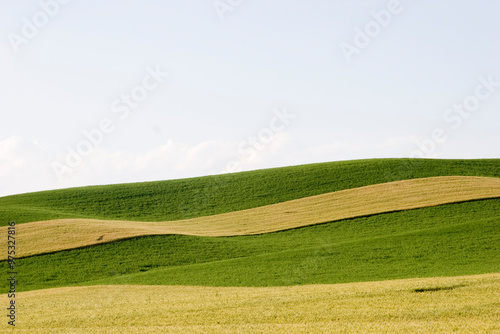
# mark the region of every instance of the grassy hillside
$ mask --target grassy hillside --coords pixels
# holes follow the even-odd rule
[[[162,221],[183,219],[223,213],[252,208],[335,191],[391,181],[426,177],[454,175],[500,177],[500,159],[480,160],[393,159],[375,159],[371,160],[347,161],[307,165],[224,175],[188,179],[130,184],[76,188],[11,196],[0,198],[0,224],[4,226],[11,220],[21,223],[44,220],[68,218],[109,219],[147,221]]]
[[[231,286],[271,286],[369,281],[418,277],[467,275],[500,272],[500,198],[411,210],[340,221],[280,232],[251,236],[223,237],[200,237],[175,235],[144,237],[96,246],[21,259],[17,261],[18,269],[19,291],[64,286],[101,284],[149,284]]]
[[[30,334],[145,333],[358,333],[494,333],[500,330],[500,314],[498,310],[498,298],[500,294],[500,274],[465,277],[416,279],[380,282],[269,288],[239,288],[164,286],[101,286],[55,289],[20,293],[18,301],[22,314],[16,327],[12,332]],[[6,327],[6,322],[2,322],[0,330]]]
[[[322,332],[490,332],[500,329],[498,308],[500,260],[500,160],[435,160],[379,159],[318,164],[181,180],[68,189],[12,196],[0,198],[1,225],[16,220],[16,255],[50,251],[55,252],[16,259],[18,321],[16,331],[23,333],[101,333],[176,332],[180,333],[269,332],[281,333]],[[118,241],[112,238],[127,230],[151,233],[187,233],[192,235],[175,234],[142,236]],[[7,273],[7,261],[0,261],[0,269]],[[0,286],[0,293],[8,292],[5,284]],[[88,247],[89,241],[105,243]]]
[[[45,221],[21,224],[16,227],[19,235],[17,257],[21,257],[104,243],[137,236],[169,234],[182,234],[204,236],[224,236],[245,235],[266,233],[345,219],[370,215],[487,198],[500,198],[500,178],[460,176],[446,176],[390,182],[318,195],[261,207],[228,213],[169,222],[147,222],[92,220],[74,219]],[[7,233],[7,227],[0,227],[0,232]],[[0,254],[0,259],[6,259],[6,254]]]

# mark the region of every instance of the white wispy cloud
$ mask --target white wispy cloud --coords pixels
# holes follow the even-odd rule
[[[55,185],[50,182],[51,176],[41,166],[48,166],[50,160],[47,146],[35,140],[26,139],[16,136],[12,136],[0,142],[0,195],[5,195],[13,193],[20,193],[35,190],[41,190]]]
[[[418,147],[417,143],[423,138],[416,136],[398,136],[369,141],[365,139],[339,141],[318,145],[304,145],[288,132],[281,132],[274,135],[271,141],[254,146],[247,141],[213,140],[192,144],[169,140],[164,144],[142,153],[136,153],[121,151],[110,151],[102,147],[95,148],[92,153],[85,157],[81,165],[66,174],[62,180],[58,178],[51,165],[56,159],[62,159],[63,155],[54,155],[47,145],[35,140],[13,136],[0,142],[0,196],[33,191],[92,185],[123,183],[173,179],[284,166],[309,163],[368,158],[407,157]],[[476,143],[454,140],[438,145],[434,157],[443,158],[472,158],[489,157],[487,147],[493,141],[500,142],[497,135],[482,138],[485,150],[477,150]]]
[[[264,168],[272,163],[275,155],[285,153],[281,151],[289,140],[289,136],[279,132],[272,141],[266,145],[259,146],[251,156],[243,154],[241,148],[244,142],[232,141],[206,141],[196,144],[188,144],[170,140],[166,143],[143,153],[135,153],[120,151],[109,151],[102,147],[94,148],[91,154],[85,157],[80,165],[65,172],[62,178],[58,177],[52,166],[53,161],[64,161],[64,154],[53,155],[46,145],[34,140],[13,136],[0,142],[0,177],[2,181],[0,196],[33,191],[91,185],[161,180],[216,174],[228,172],[227,166],[236,164],[239,170],[247,170]]]

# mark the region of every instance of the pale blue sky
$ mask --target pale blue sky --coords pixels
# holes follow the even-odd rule
[[[0,195],[73,186],[168,179],[228,172],[228,164],[244,170],[327,161],[380,157],[409,157],[424,143],[422,155],[445,158],[500,158],[500,85],[493,84],[500,81],[500,3],[494,0],[477,2],[468,1],[286,0],[116,1],[73,1],[38,0],[0,2],[0,108],[2,115],[0,126]],[[158,68],[169,74],[126,118],[120,119],[113,111],[113,102],[142,83],[148,68]],[[376,24],[373,12],[387,11],[392,5],[398,8],[387,25],[372,33],[371,41],[348,61],[341,50],[342,42],[355,46],[355,31]],[[86,138],[82,133],[98,127],[103,118],[111,120],[114,126],[75,166],[66,169],[68,148],[75,150]],[[478,88],[484,97],[467,117],[446,110],[471,99]],[[295,115],[269,137],[269,131],[276,109]],[[214,7],[214,3],[235,4],[221,19]],[[447,139],[436,143],[431,133],[439,127]],[[26,22],[39,26],[33,36],[26,36]],[[489,92],[480,79],[494,81]]]

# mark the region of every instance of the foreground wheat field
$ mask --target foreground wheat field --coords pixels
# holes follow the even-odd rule
[[[385,333],[500,333],[500,273],[472,276],[414,279],[361,283],[263,288],[199,287],[183,286],[146,286],[126,285],[47,289],[20,293],[18,297],[21,312],[16,333],[86,333]],[[5,333],[12,332],[3,323]]]
[[[373,185],[323,194],[261,207],[216,215],[169,222],[146,222],[69,219],[25,223],[18,226],[18,233],[22,236],[17,256],[22,257],[109,242],[127,238],[147,235],[178,234],[205,236],[227,236],[261,234],[334,221],[343,219],[396,211],[427,207],[457,202],[500,197],[500,179],[491,177],[447,176],[407,180]],[[0,227],[0,233],[6,233],[7,227]],[[6,259],[6,254],[0,254],[0,260]]]

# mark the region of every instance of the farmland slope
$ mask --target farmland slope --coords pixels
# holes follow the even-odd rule
[[[500,198],[500,178],[447,176],[399,181],[344,190],[241,211],[172,222],[142,222],[69,219],[20,224],[17,228],[19,239],[19,249],[16,255],[20,257],[51,252],[109,242],[143,235],[182,234],[204,236],[229,236],[267,233],[345,219],[370,215],[487,198]],[[7,227],[1,227],[0,232],[7,233]],[[0,255],[0,259],[5,259],[5,255]]]
[[[411,159],[375,159],[371,160],[344,161],[279,168],[231,174],[176,180],[115,185],[83,187],[10,196],[0,198],[0,226],[4,226],[13,220],[20,223],[69,218],[142,221],[157,222],[185,219],[238,211],[341,190],[400,180],[439,176],[479,176],[500,177],[500,159],[463,160]]]
[[[248,236],[222,237],[208,237],[173,235],[141,237],[90,247],[25,258],[17,260],[19,291],[66,286],[104,284],[201,285],[210,286],[276,286],[306,284],[325,284],[383,280],[403,278],[468,275],[500,272],[500,199],[489,199],[374,215],[279,232]]]

